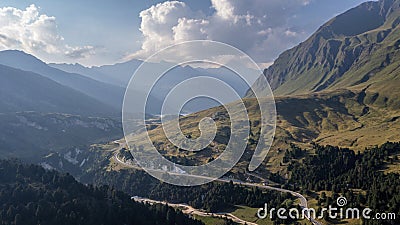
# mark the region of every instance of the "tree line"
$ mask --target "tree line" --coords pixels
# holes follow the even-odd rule
[[[362,208],[367,206],[377,212],[393,212],[400,216],[400,175],[396,173],[387,173],[383,172],[388,164],[392,164],[399,161],[398,156],[400,152],[400,143],[388,143],[368,149],[363,152],[355,152],[349,149],[330,146],[313,145],[314,154],[306,154],[301,157],[305,151],[293,150],[288,150],[285,156],[285,160],[290,161],[287,168],[290,172],[290,178],[287,185],[291,184],[294,189],[306,192],[309,190],[316,191],[329,191],[333,192],[333,197],[327,197],[325,193],[318,199],[320,205],[334,205],[339,193],[347,198],[349,203],[348,207],[360,207]],[[383,221],[365,220],[363,224],[399,224],[400,218],[395,221]],[[360,189],[364,191],[355,191]]]
[[[89,225],[114,224],[126,225],[130,224],[141,225],[200,225],[204,223],[191,218],[179,211],[166,205],[154,204],[156,205],[146,205],[132,201],[128,195],[109,186],[99,186],[85,185],[78,182],[69,174],[61,174],[55,171],[46,170],[39,166],[23,164],[14,160],[0,160],[0,224],[5,225],[52,225],[56,224],[60,225],[81,224]]]

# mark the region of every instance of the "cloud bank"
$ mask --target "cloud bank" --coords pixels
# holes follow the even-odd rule
[[[49,16],[44,14],[40,14],[39,9],[33,4],[23,10],[11,7],[6,7],[0,8],[0,50],[12,49],[21,50],[44,59],[65,58],[73,60],[85,58],[95,54],[95,48],[92,46],[71,46],[65,43],[64,38],[60,35],[59,35],[55,17]]]
[[[157,4],[141,12],[140,16],[142,20],[140,30],[142,32],[143,38],[141,49],[130,56],[132,58],[139,58],[144,59],[158,50],[164,47],[184,41],[200,39],[205,39],[224,42],[232,45],[247,53],[259,63],[265,63],[270,62],[283,50],[296,44],[305,38],[309,34],[297,26],[293,26],[296,12],[310,4],[310,0],[254,0],[250,1],[236,0],[210,0],[214,12],[209,15],[205,15],[201,12],[194,12],[186,3],[178,1],[169,1]]]

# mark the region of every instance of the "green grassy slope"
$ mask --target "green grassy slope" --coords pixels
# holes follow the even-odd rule
[[[350,148],[361,151],[368,147],[382,144],[388,141],[400,141],[400,134],[396,131],[400,130],[400,113],[391,102],[386,102],[384,107],[381,106],[380,99],[377,94],[364,90],[339,90],[332,92],[325,92],[286,97],[280,97],[276,98],[277,111],[278,113],[276,134],[272,149],[269,154],[270,160],[276,159],[278,162],[270,162],[272,167],[278,164],[283,153],[278,149],[285,149],[291,143],[306,146],[313,142],[325,145],[327,144]],[[154,126],[149,131],[149,135],[157,149],[162,153],[170,157],[178,163],[203,163],[210,159],[218,156],[224,149],[230,137],[230,125],[228,116],[221,116],[217,121],[218,132],[216,137],[209,147],[199,152],[189,152],[176,149],[166,138],[161,125]],[[184,134],[191,135],[193,139],[199,136],[198,121],[205,117],[215,117],[215,115],[224,115],[224,107],[217,107],[181,118],[180,125]],[[252,133],[247,148],[249,152],[245,154],[242,160],[245,165],[250,160],[257,141],[257,133],[260,128],[258,107],[255,99],[245,99],[252,126]],[[144,145],[145,133],[141,133],[133,137],[137,146]]]
[[[334,18],[322,26],[307,40],[295,47],[282,53],[272,66],[263,71],[276,95],[284,95],[301,94],[326,90],[335,90],[339,88],[362,87],[381,87],[394,81],[398,82],[398,71],[400,55],[399,49],[400,41],[400,0],[383,0],[376,2],[367,2]]]
[[[265,165],[272,171],[284,169],[280,164],[284,150],[291,142],[305,147],[313,142],[324,145],[329,144],[363,151],[366,147],[383,144],[387,141],[400,141],[400,91],[399,87],[400,83],[400,0],[386,0],[365,3],[336,17],[324,25],[305,42],[283,53],[265,73],[274,90],[278,116],[275,140]],[[153,126],[149,133],[151,138],[159,151],[178,163],[191,164],[203,163],[218,156],[223,150],[229,138],[229,116],[222,116],[216,120],[218,131],[214,142],[204,150],[197,153],[182,151],[176,148],[166,139],[161,126]],[[250,92],[245,100],[252,126],[252,134],[245,154],[239,167],[247,164],[257,143],[257,133],[259,129],[259,110]],[[195,138],[199,136],[198,123],[201,118],[227,114],[222,107],[217,107],[187,116],[181,119],[181,128],[185,134]],[[132,137],[139,146],[143,143],[145,132]],[[255,83],[256,88],[264,88]]]

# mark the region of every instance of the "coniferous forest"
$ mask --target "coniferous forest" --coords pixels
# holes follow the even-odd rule
[[[376,212],[390,212],[400,216],[400,178],[399,174],[393,173],[386,173],[383,171],[388,163],[391,164],[399,160],[398,155],[400,152],[400,143],[392,143],[388,142],[380,146],[367,149],[362,153],[343,148],[328,146],[313,145],[314,154],[306,154],[304,150],[294,146],[285,153],[285,160],[289,161],[288,168],[291,174],[288,184],[294,185],[294,190],[302,190],[306,193],[311,191],[329,191],[333,193],[331,197],[327,197],[325,192],[322,192],[321,196],[317,196],[319,205],[334,205],[339,195],[346,196],[348,203],[347,207],[368,207],[372,209]],[[400,224],[399,218],[395,221],[381,221],[365,220],[364,224],[380,224],[384,223],[393,224]]]
[[[33,165],[28,165],[15,161],[0,160],[0,220],[2,225],[35,225],[39,224],[44,225],[64,225],[79,224],[92,225],[110,224],[161,225],[200,225],[204,223],[192,219],[169,206],[157,204],[155,205],[146,205],[132,201],[128,195],[108,186],[103,186],[95,187],[91,185],[85,185],[78,182],[69,174],[61,174],[55,171],[46,170],[39,166]]]

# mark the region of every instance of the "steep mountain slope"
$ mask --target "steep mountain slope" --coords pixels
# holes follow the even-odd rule
[[[271,171],[279,171],[285,168],[280,166],[284,151],[292,143],[306,147],[313,142],[324,145],[334,145],[362,151],[367,147],[383,144],[387,141],[400,141],[400,86],[400,0],[385,0],[365,3],[333,19],[323,26],[305,42],[294,48],[283,53],[271,67],[265,70],[265,75],[271,83],[276,95],[277,119],[275,138],[272,149],[268,154],[269,160],[266,164]],[[184,133],[195,138],[199,135],[198,122],[205,117],[215,118],[219,130],[213,142],[204,150],[197,153],[188,153],[175,148],[165,137],[162,126],[150,126],[149,134],[159,151],[175,161],[191,164],[205,162],[220,155],[230,136],[229,118],[222,106],[186,116],[180,120],[180,126]],[[259,123],[259,108],[249,92],[245,100],[252,126],[252,130],[247,150],[252,152],[258,139]],[[253,155],[249,152],[244,154],[241,165],[248,163]],[[138,134],[134,139],[139,144],[145,134]],[[257,83],[255,88],[264,88]]]
[[[122,130],[120,121],[108,118],[80,116],[67,114],[53,113],[23,112],[17,113],[0,113],[0,158],[6,158],[15,157],[27,160],[33,162],[47,155],[52,152],[62,153],[66,150],[83,147],[95,143],[111,141],[122,136]]]
[[[6,66],[0,65],[0,154],[0,158],[18,157],[29,161],[34,162],[52,152],[61,152],[67,149],[83,146],[94,143],[106,142],[122,136],[121,125],[118,120],[102,117],[117,117],[119,116],[112,107],[69,87],[64,86],[50,79],[35,73],[24,71]]]
[[[0,64],[23,70],[30,71],[37,73],[53,80],[53,81],[81,92],[116,109],[113,110],[118,110],[121,108],[124,91],[123,88],[100,82],[78,74],[68,73],[51,67],[33,56],[20,51],[7,50],[9,51],[0,51]]]
[[[295,47],[282,53],[271,67],[265,70],[264,73],[276,95],[301,94],[326,90],[334,90],[340,88],[354,88],[361,89],[367,87],[368,90],[378,90],[388,98],[398,96],[398,91],[392,92],[399,82],[400,52],[400,0],[382,0],[377,2],[366,2],[334,18],[319,28],[309,39]]]
[[[0,86],[0,113],[6,113],[24,111],[53,112],[87,115],[110,115],[114,112],[109,106],[95,99],[73,89],[62,85],[50,79],[34,73],[20,70],[6,66],[0,65],[0,75],[1,79]]]
[[[367,147],[383,144],[388,141],[400,141],[400,112],[395,109],[375,106],[371,96],[362,91],[358,92],[345,90],[320,93],[312,95],[301,95],[294,97],[276,97],[277,119],[275,138],[272,148],[268,155],[270,158],[281,157],[283,152],[278,149],[286,149],[290,143],[308,147],[313,142],[323,145],[331,145],[345,147],[362,151]],[[198,124],[202,118],[209,117],[215,119],[218,130],[213,142],[204,150],[197,152],[189,152],[176,149],[173,144],[169,142],[164,133],[163,127],[154,123],[149,128],[149,136],[158,150],[177,162],[190,164],[203,163],[212,158],[216,158],[224,149],[230,137],[230,119],[226,110],[222,107],[217,107],[180,118],[180,126],[183,133],[194,138],[200,136]],[[260,115],[259,108],[255,99],[250,98],[244,100],[252,126],[247,149],[248,153],[245,153],[241,163],[248,164],[257,143],[260,126]],[[138,146],[145,146],[147,134],[143,132],[132,137],[133,142]],[[271,162],[274,166],[279,165],[279,161]]]

